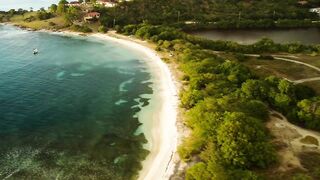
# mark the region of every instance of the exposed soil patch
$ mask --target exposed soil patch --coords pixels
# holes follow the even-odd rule
[[[302,165],[307,169],[308,173],[312,178],[316,179],[320,179],[320,153],[310,152],[303,152],[305,153],[301,153],[298,155]]]
[[[281,114],[277,112],[270,112],[270,121],[266,125],[274,139],[273,140],[273,144],[275,145],[279,158],[279,162],[277,166],[265,172],[271,179],[280,179],[284,177],[292,177],[288,179],[291,179],[294,177],[306,177],[310,179],[320,179],[320,149],[319,145],[320,139],[320,133],[314,131],[301,128],[288,122],[286,118]]]

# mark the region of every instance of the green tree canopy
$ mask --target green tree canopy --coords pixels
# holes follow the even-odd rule
[[[52,13],[56,13],[57,11],[58,6],[56,4],[52,4],[49,8],[49,11]]]
[[[265,167],[274,161],[275,157],[273,153],[273,148],[266,141],[267,138],[262,125],[256,118],[248,117],[242,113],[235,113],[227,113],[224,121],[220,126],[217,131],[217,143],[219,151],[225,164],[230,165],[236,167],[244,168],[255,167]]]

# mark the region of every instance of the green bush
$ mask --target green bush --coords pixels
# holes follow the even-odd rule
[[[201,149],[202,146],[203,148],[204,140],[200,138],[202,137],[197,137],[193,135],[190,136],[182,142],[182,143],[178,148],[178,153],[181,158],[185,161],[189,161],[192,156],[199,153]]]
[[[104,26],[99,26],[98,31],[99,32],[104,33],[108,32],[108,28]]]
[[[44,20],[49,19],[53,17],[53,14],[49,12],[43,11],[38,11],[37,14],[37,18],[40,20]]]
[[[81,32],[85,33],[89,33],[92,32],[92,28],[91,30],[88,26],[83,25],[85,26],[76,25],[72,25],[71,28],[73,31]]]
[[[235,53],[235,57],[239,62],[243,62],[247,60],[248,58],[249,57],[241,53]]]
[[[207,169],[207,165],[205,163],[201,162],[200,162],[191,167],[192,168],[187,169],[186,176],[186,180],[222,180],[225,179],[217,174],[211,174]]]
[[[32,16],[29,17],[24,19],[25,22],[31,22],[36,20],[36,17]]]
[[[181,106],[188,109],[193,107],[193,106],[197,104],[197,102],[201,100],[202,98],[203,100],[203,95],[201,91],[195,90],[188,90],[190,91],[185,91],[180,94],[181,100]]]
[[[57,25],[53,22],[49,22],[49,26],[54,26]]]
[[[243,113],[228,113],[225,117],[224,121],[217,130],[217,143],[219,151],[221,156],[221,160],[229,167],[244,168],[252,168],[254,167],[265,168],[269,165],[275,161],[275,155],[274,151],[272,147],[267,141],[267,137],[265,134],[264,129],[261,122],[257,119],[248,117]]]

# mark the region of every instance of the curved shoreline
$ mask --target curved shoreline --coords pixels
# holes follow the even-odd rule
[[[110,35],[97,33],[90,36],[103,39],[124,45],[129,48],[141,52],[150,58],[147,63],[154,63],[159,68],[160,78],[160,93],[162,101],[161,103],[161,107],[157,113],[159,114],[157,121],[152,123],[152,144],[150,153],[143,162],[143,169],[139,173],[139,180],[146,180],[169,179],[172,174],[174,173],[175,163],[172,158],[176,151],[178,139],[178,133],[176,125],[178,102],[178,90],[175,84],[175,80],[169,68],[161,59],[154,50],[142,44],[142,40],[140,43],[135,40],[119,35],[113,34],[114,38]]]
[[[176,154],[176,150],[178,142],[178,129],[176,123],[177,123],[178,109],[178,89],[176,85],[178,84],[168,66],[161,59],[156,52],[156,51],[149,47],[144,41],[113,33],[104,34],[98,33],[94,33],[92,34],[88,34],[88,37],[94,37],[102,40],[111,41],[119,44],[143,54],[149,58],[144,58],[147,64],[151,64],[157,68],[159,86],[158,92],[161,99],[160,106],[156,112],[153,112],[151,126],[151,142],[149,142],[151,145],[150,152],[147,157],[142,163],[143,168],[139,173],[138,180],[162,180],[169,179],[174,174],[176,162],[172,159]],[[39,30],[42,32],[66,35],[83,35],[83,33],[69,31],[55,32],[48,30]],[[2,25],[6,25],[8,24],[0,23]]]

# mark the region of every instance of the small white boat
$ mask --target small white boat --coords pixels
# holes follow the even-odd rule
[[[33,54],[35,55],[39,53],[38,49],[34,48],[36,49],[33,49]]]

